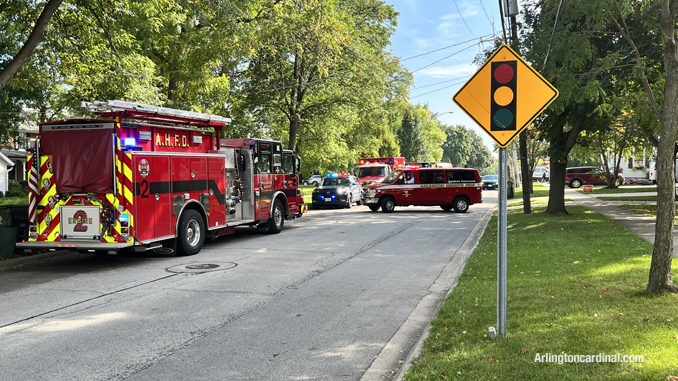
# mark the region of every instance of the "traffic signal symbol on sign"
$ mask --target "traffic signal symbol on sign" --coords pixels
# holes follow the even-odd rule
[[[504,61],[502,62],[492,62],[491,71],[492,75],[491,80],[491,92],[492,96],[491,103],[491,131],[516,131],[516,90],[517,78],[516,61]]]
[[[554,87],[507,45],[501,45],[459,91],[453,96],[453,101],[486,132],[502,148],[506,146],[557,98],[559,92]]]

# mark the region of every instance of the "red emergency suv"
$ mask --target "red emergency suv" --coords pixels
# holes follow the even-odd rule
[[[407,206],[412,205],[423,206],[438,205],[445,211],[454,210],[459,213],[465,213],[471,205],[482,202],[482,180],[477,170],[468,168],[406,168],[401,171],[393,172],[380,183],[371,185],[364,190],[365,203],[372,211],[376,211],[381,207],[383,212],[389,213],[393,211],[396,206]]]

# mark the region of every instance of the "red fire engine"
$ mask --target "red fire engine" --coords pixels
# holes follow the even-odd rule
[[[298,188],[299,159],[293,151],[283,150],[280,142],[260,139],[219,139],[221,129],[230,123],[230,118],[115,100],[106,102],[82,102],[83,106],[99,115],[102,119],[73,119],[42,124],[34,152],[29,158],[29,201],[30,239],[16,245],[25,249],[64,249],[114,254],[123,249],[142,251],[169,248],[180,254],[191,255],[200,252],[205,239],[233,233],[236,226],[244,225],[266,227],[269,233],[281,232],[285,220],[300,217],[307,210]]]
[[[384,157],[382,158],[360,158],[357,177],[358,177],[362,185],[364,186],[378,182],[382,180],[392,172],[397,169],[402,168],[405,164],[405,157]]]

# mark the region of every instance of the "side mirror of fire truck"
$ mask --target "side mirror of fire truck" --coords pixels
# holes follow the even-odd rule
[[[246,164],[245,155],[243,154],[239,154],[238,157],[238,165],[241,171],[242,170],[246,170]]]

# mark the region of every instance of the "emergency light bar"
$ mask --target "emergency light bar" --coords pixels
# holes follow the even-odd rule
[[[106,112],[135,111],[167,116],[195,119],[198,120],[218,122],[229,124],[232,119],[216,115],[182,110],[148,105],[132,102],[117,100],[109,100],[106,102],[99,101],[89,102],[81,102],[81,107],[85,108],[89,111],[97,113]]]

